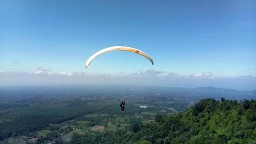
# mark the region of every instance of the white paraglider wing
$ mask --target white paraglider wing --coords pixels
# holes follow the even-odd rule
[[[152,65],[154,64],[153,60],[149,55],[142,51],[131,47],[121,46],[112,46],[114,47],[109,47],[101,50],[92,55],[86,62],[85,66],[87,69],[90,64],[97,56],[102,54],[105,53],[113,51],[126,51],[138,54],[145,57],[146,58],[150,61],[151,61]]]

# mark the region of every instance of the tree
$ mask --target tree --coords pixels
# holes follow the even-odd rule
[[[141,125],[137,123],[135,124],[133,124],[132,127],[132,131],[136,133],[137,132],[141,129]]]
[[[74,133],[70,142],[70,143],[75,144],[81,144],[81,142],[80,135],[78,133]]]

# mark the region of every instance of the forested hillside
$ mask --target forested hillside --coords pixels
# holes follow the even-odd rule
[[[118,131],[114,133],[108,133],[92,135],[84,135],[74,134],[71,143],[139,143],[143,144],[152,143],[173,143],[177,144],[184,143],[210,143],[214,144],[219,143],[223,144],[226,143],[235,143],[239,144],[246,143],[256,143],[256,100],[234,101],[226,100],[223,98],[219,101],[212,99],[203,99],[193,107],[190,108],[182,113],[171,115],[157,115],[154,122],[143,125],[139,123],[132,125],[130,131]]]

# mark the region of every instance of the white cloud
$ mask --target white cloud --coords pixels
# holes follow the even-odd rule
[[[241,71],[241,75],[246,76],[250,75],[251,76],[256,76],[256,69],[254,68],[246,68],[245,70]]]
[[[73,73],[69,72],[62,72],[58,73],[58,74],[66,76],[73,76]]]
[[[146,71],[142,72],[144,71],[140,71],[130,74],[133,76],[155,76],[162,73],[162,71],[154,70],[155,69],[151,69]]]
[[[0,85],[48,85],[55,84],[60,85],[85,84],[94,85],[99,84],[104,85],[123,84],[127,83],[128,84],[146,85],[178,87],[197,87],[208,86],[228,88],[235,89],[245,89],[243,90],[252,89],[256,89],[256,77],[248,75],[233,77],[221,77],[215,76],[210,72],[206,72],[191,74],[190,77],[176,73],[172,72],[167,72],[156,70],[149,70],[135,73],[128,75],[115,75],[94,73],[80,72],[55,72],[48,68],[42,68],[42,67],[35,70],[39,73],[32,72],[8,71],[0,72]]]
[[[180,75],[178,73],[170,72],[169,71],[168,76],[175,76]]]
[[[12,69],[10,70],[7,71],[9,72],[16,72],[16,70]]]
[[[189,75],[189,77],[196,78],[209,78],[213,76],[214,75],[210,72],[200,72],[202,73],[198,73]]]
[[[46,74],[50,75],[52,71],[50,68],[49,68],[40,67],[36,69],[38,70],[34,73],[37,74]]]

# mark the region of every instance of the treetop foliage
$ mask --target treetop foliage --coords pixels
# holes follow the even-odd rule
[[[140,124],[136,124],[132,126],[130,131],[117,131],[114,135],[113,133],[109,133],[92,137],[84,136],[80,136],[80,143],[83,143],[83,140],[87,140],[86,142],[97,143],[132,143],[147,144],[154,143],[159,144],[170,143],[175,144],[186,143],[190,144],[197,143],[203,143],[214,144],[219,143],[226,144],[224,143],[231,144],[256,143],[256,101],[254,100],[235,101],[222,99],[218,101],[214,99],[203,99],[193,107],[190,108],[184,112],[172,115],[157,115],[154,122],[149,123],[145,125]],[[88,141],[88,138],[91,139],[91,138],[95,141]],[[101,139],[104,137],[104,140]],[[77,139],[78,137],[74,137]]]

